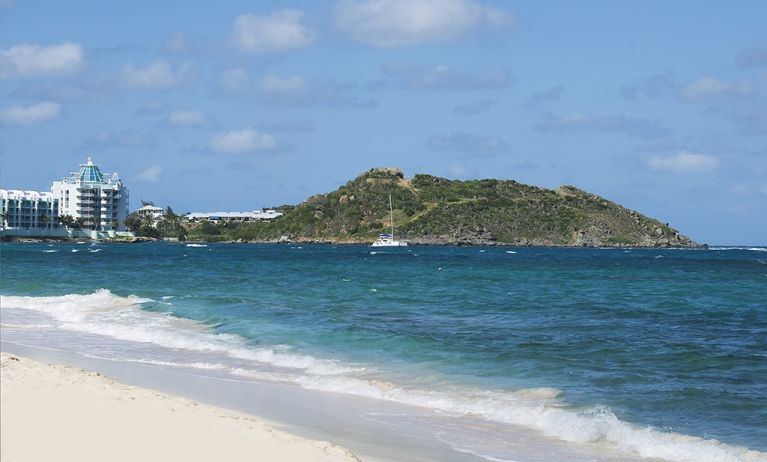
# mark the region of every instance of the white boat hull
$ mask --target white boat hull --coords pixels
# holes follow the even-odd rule
[[[378,240],[372,243],[372,247],[404,247],[408,246],[407,242],[400,241],[394,240]]]

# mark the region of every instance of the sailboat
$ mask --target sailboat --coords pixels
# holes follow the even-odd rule
[[[379,238],[374,242],[372,244],[373,247],[403,247],[409,245],[404,241],[399,241],[395,239],[394,235],[394,231],[393,212],[391,195],[389,195],[390,215],[391,233],[387,233],[379,234]]]

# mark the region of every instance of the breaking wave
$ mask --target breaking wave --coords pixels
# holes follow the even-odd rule
[[[485,390],[444,382],[433,389],[426,389],[382,379],[380,370],[291,352],[289,348],[254,346],[241,336],[214,332],[210,327],[200,322],[141,308],[155,300],[134,296],[117,296],[105,288],[92,293],[45,297],[0,296],[1,310],[23,309],[46,313],[58,323],[57,328],[101,335],[128,342],[139,342],[169,349],[185,351],[187,355],[204,354],[213,359],[209,361],[171,361],[164,358],[125,358],[121,360],[165,366],[220,372],[247,379],[289,381],[308,389],[345,393],[432,409],[453,415],[469,415],[493,421],[536,429],[545,435],[574,443],[599,444],[622,454],[675,461],[727,462],[732,461],[767,461],[767,454],[709,439],[662,431],[621,421],[608,407],[598,405],[587,409],[574,409],[565,403],[559,390],[552,388],[532,388],[515,391]]]

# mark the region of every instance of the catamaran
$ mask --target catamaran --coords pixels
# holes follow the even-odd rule
[[[394,231],[393,212],[391,195],[389,195],[390,214],[391,232],[387,233],[379,234],[379,238],[374,242],[372,244],[373,247],[403,247],[409,245],[404,241],[399,241],[395,239],[394,235]]]

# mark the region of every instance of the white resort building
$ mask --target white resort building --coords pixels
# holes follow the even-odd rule
[[[2,213],[2,228],[18,228],[22,229],[37,228],[49,229],[59,227],[59,215],[58,202],[50,192],[11,190],[0,189],[0,213]]]
[[[124,222],[128,211],[128,191],[116,173],[109,175],[103,174],[98,166],[89,157],[86,163],[80,165],[80,169],[59,181],[54,181],[50,192],[29,191],[0,189],[0,204],[2,237],[54,237],[58,238],[75,237],[98,238],[113,237],[117,234],[126,234]],[[71,217],[71,222],[62,220],[66,216]]]
[[[211,212],[201,213],[197,212],[188,214],[183,217],[190,221],[213,221],[211,222],[228,221],[246,222],[257,221],[269,221],[282,215],[282,213],[275,210],[268,209],[270,210],[263,209],[249,212]]]
[[[85,164],[81,164],[78,172],[72,172],[69,177],[53,182],[52,189],[53,196],[59,201],[59,212],[61,216],[68,215],[81,222],[83,228],[99,231],[124,230],[124,221],[127,215],[128,205],[128,191],[116,173],[105,176],[89,156]]]

